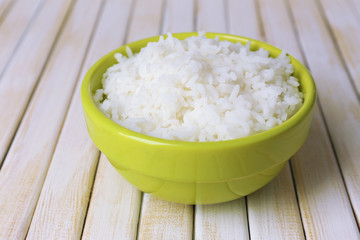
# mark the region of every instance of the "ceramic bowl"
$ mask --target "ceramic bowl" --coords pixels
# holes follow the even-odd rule
[[[81,95],[86,122],[89,134],[95,144],[107,157],[111,163],[124,178],[140,190],[166,200],[189,204],[213,204],[233,200],[249,194],[264,186],[280,172],[291,156],[295,154],[306,140],[310,128],[316,95],[315,84],[308,70],[297,60],[291,56],[291,61],[295,68],[294,75],[300,82],[300,89],[304,95],[304,101],[302,107],[289,119],[277,127],[255,135],[232,140],[212,142],[188,142],[162,139],[149,136],[132,131],[121,126],[111,120],[98,109],[93,99],[94,92],[101,87],[102,76],[108,67],[116,63],[114,53],[121,53],[126,55],[126,45],[136,53],[149,42],[157,41],[160,36],[156,36],[127,44],[109,53],[96,62],[87,73],[82,84]],[[272,57],[276,57],[282,50],[261,41],[233,35],[216,33],[206,33],[207,38],[213,38],[217,36],[222,40],[245,43],[251,40],[251,49],[255,50],[261,47],[269,51]],[[181,33],[172,35],[180,40],[198,33]]]

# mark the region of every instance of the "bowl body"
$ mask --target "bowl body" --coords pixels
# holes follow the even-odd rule
[[[111,163],[126,179],[140,190],[164,199],[181,203],[192,204],[210,204],[228,201],[247,195],[261,188],[275,177],[281,170],[289,159],[301,146],[305,142],[310,128],[316,95],[315,84],[310,74],[302,64],[291,56],[291,61],[295,68],[294,76],[300,80],[300,88],[304,95],[303,105],[296,114],[282,124],[265,132],[239,139],[215,142],[187,142],[161,139],[134,132],[119,125],[108,118],[98,109],[93,99],[94,92],[101,87],[102,76],[108,67],[116,63],[114,54],[119,52],[126,55],[126,45],[136,53],[149,42],[157,41],[159,36],[127,44],[117,49],[104,56],[93,65],[85,77],[82,85],[81,94],[87,128],[90,136],[95,144],[108,158]],[[271,52],[271,56],[275,57],[282,51],[277,48],[263,42],[229,34],[207,33],[206,36],[210,38],[217,36],[222,40],[245,43],[251,40],[251,49],[255,50],[261,47]],[[181,33],[172,35],[181,40],[198,33]]]

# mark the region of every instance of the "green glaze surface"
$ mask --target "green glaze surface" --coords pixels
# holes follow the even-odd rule
[[[97,89],[101,87],[102,76],[108,67],[116,63],[114,53],[121,53],[126,55],[126,45],[136,53],[149,42],[158,40],[159,36],[127,44],[109,53],[96,62],[87,73],[82,84],[81,95],[88,132],[96,146],[106,155],[113,166],[131,183],[139,189],[164,199],[177,202],[191,204],[209,204],[229,201],[249,194],[264,186],[278,174],[292,155],[302,146],[308,136],[316,97],[316,91],[314,82],[309,72],[299,61],[291,56],[291,61],[295,68],[294,74],[300,81],[300,88],[304,95],[304,104],[295,115],[282,124],[268,131],[239,139],[215,142],[188,142],[160,139],[135,132],[127,129],[117,124],[108,118],[98,109],[93,100],[93,95]],[[234,35],[215,33],[207,33],[206,37],[213,38],[218,35],[221,40],[226,40],[245,43],[250,40],[252,51],[262,47],[271,52],[271,56],[275,57],[280,54],[281,50],[264,42]],[[181,40],[198,33],[181,33],[172,35]]]

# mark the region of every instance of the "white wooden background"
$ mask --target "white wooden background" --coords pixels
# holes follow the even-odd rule
[[[360,0],[102,0],[0,0],[0,239],[221,239],[360,239],[360,55]],[[101,56],[125,43],[162,33],[196,31],[200,30],[229,33],[264,40],[282,48],[309,66],[317,84],[318,100],[309,139],[276,179],[259,191],[241,199],[222,204],[199,206],[183,205],[164,201],[138,191],[124,180],[98,151],[88,136],[83,118],[79,91],[82,78],[91,65]]]

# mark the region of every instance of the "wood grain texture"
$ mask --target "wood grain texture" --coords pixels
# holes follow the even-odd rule
[[[96,18],[101,1],[93,0],[90,5],[88,0],[81,0],[76,3],[71,15],[60,37],[38,87],[31,101],[0,172],[0,196],[7,196],[0,198],[0,238],[20,239],[24,238],[31,220],[49,164],[64,118],[79,70]]]
[[[320,10],[324,13],[330,28],[335,37],[336,43],[340,49],[341,54],[345,61],[346,65],[350,72],[353,81],[356,86],[357,91],[360,93],[360,48],[359,50],[360,35],[359,26],[360,22],[360,18],[355,9],[360,6],[359,3],[353,5],[348,3],[348,1],[334,0],[318,0],[322,6]]]
[[[108,161],[102,153],[100,160],[88,213],[87,213],[84,231],[82,239],[108,239],[106,240],[115,239],[136,239],[137,231],[137,225],[139,220],[139,216],[141,197],[141,193],[133,186],[126,181],[115,169]]]
[[[360,2],[356,0],[315,0],[311,1],[293,0],[132,0],[0,0],[0,71],[0,110],[0,168],[3,158],[7,155],[0,171],[0,239],[148,239],[359,239],[360,181],[359,142],[360,138],[359,53],[357,46],[360,34]],[[99,153],[88,136],[83,118],[79,94],[80,84],[87,69],[101,56],[126,42],[169,32],[185,32],[194,30],[225,32],[264,40],[287,51],[309,66],[317,84],[319,98],[308,140],[276,179],[259,191],[244,198],[223,204],[191,206],[167,202],[140,192],[122,178],[103,155],[98,162]]]
[[[294,157],[292,164],[304,226],[307,239],[360,239],[358,228],[352,210],[343,181],[333,153],[331,144],[327,134],[326,129],[320,114],[315,114],[312,127],[308,139],[300,151]],[[314,111],[319,112],[318,107]]]
[[[71,0],[58,1],[56,0],[48,0],[39,13],[33,21],[17,50],[14,54],[6,69],[0,79],[0,98],[8,101],[0,101],[0,123],[0,164],[1,164],[7,151],[28,103],[29,99],[45,65],[50,51],[57,36],[58,31],[71,3]]]
[[[17,0],[11,10],[4,20],[0,26],[0,46],[7,46],[1,48],[0,55],[0,76],[3,71],[7,63],[21,38],[27,27],[31,23],[31,19],[35,16],[44,1],[45,0],[34,0],[30,1],[26,0]]]
[[[351,208],[347,199],[346,192],[344,186],[336,161],[332,162],[332,168],[327,168],[326,166],[331,158],[334,159],[334,155],[331,146],[325,143],[329,143],[329,136],[327,136],[325,128],[320,131],[318,126],[324,126],[325,124],[319,109],[315,108],[314,119],[310,134],[308,141],[312,142],[307,144],[297,153],[292,161],[293,170],[295,174],[295,182],[297,187],[297,191],[306,237],[312,239],[331,239],[336,236],[338,239],[341,235],[347,239],[353,239],[354,235],[354,219],[351,213]],[[277,1],[277,4],[261,1],[263,7],[262,12],[269,12],[263,14],[265,32],[269,37],[271,42],[285,49],[293,55],[303,62],[301,49],[297,43],[297,37],[292,26],[291,16],[284,1]],[[317,188],[318,179],[329,179],[329,183],[332,187],[320,189],[320,184],[318,191],[314,192],[309,189]],[[338,216],[333,213],[338,206],[342,209],[340,215],[344,221],[344,226],[338,223]],[[306,171],[300,177],[299,171]],[[327,204],[323,204],[326,199],[330,199]],[[280,22],[284,22],[279,27]],[[321,151],[326,148],[326,152]],[[273,11],[277,11],[275,15]]]
[[[84,230],[82,239],[135,239],[140,205],[140,192],[125,181],[115,170],[104,156],[102,156],[97,170],[95,183],[88,212],[87,212]],[[106,2],[90,48],[88,57],[84,66],[81,76],[84,76],[86,71],[90,66],[94,62],[106,53],[120,46],[124,40],[126,29],[125,27],[118,29],[110,23],[115,22],[122,26],[126,26],[132,5],[130,0],[110,0]],[[88,135],[83,117],[77,115],[82,114],[80,96],[80,80],[74,94],[73,101],[68,114],[67,120],[69,128],[65,124],[63,132],[68,131],[64,138],[73,138],[77,141],[79,137],[88,136]],[[87,153],[90,149],[83,147],[83,142],[73,144],[78,148],[77,152]],[[74,135],[71,131],[70,125],[78,125],[82,130],[81,134]],[[73,164],[71,168],[73,174],[80,172],[81,165],[77,165]],[[73,201],[70,194],[67,192],[65,196],[58,196],[59,199],[65,198],[69,202]],[[92,145],[91,140],[87,137],[87,142]],[[86,164],[90,164],[86,159],[82,159]],[[91,183],[85,187],[91,188]],[[71,211],[76,212],[77,208],[75,208]],[[94,161],[91,167],[95,167]],[[73,180],[67,179],[68,183]],[[47,210],[51,212],[52,208]],[[59,137],[61,142],[62,136]],[[50,174],[51,166],[48,174]],[[55,184],[52,188],[56,188]]]
[[[248,225],[245,198],[240,199],[225,203],[212,205],[197,205],[195,213],[195,239],[210,239],[225,240],[229,239],[236,240],[244,240],[249,239]]]
[[[219,33],[227,31],[227,24],[225,15],[226,11],[225,1],[219,0],[197,0],[196,13],[197,11],[197,19],[196,23],[197,31],[215,32],[219,32]]]
[[[93,144],[88,135],[83,115],[80,96],[81,81],[92,64],[104,54],[118,47],[120,42],[123,41],[126,28],[116,29],[111,23],[116,22],[120,25],[126,25],[128,19],[131,2],[126,0],[122,1],[107,1],[101,15],[86,59],[74,94],[72,103],[69,109],[66,120],[55,151],[37,206],[28,234],[28,239],[52,239],[57,238],[76,239],[80,238],[82,232],[84,219],[87,210],[90,192],[92,188],[95,170],[98,160],[98,150]],[[105,222],[91,229],[91,234],[97,234],[106,231],[108,233]],[[113,188],[104,188],[112,192]],[[123,195],[124,200],[130,198]],[[113,226],[111,223],[108,227]],[[100,172],[100,176],[104,173]],[[138,197],[140,200],[140,193]]]
[[[86,129],[81,110],[81,106],[72,105],[70,110],[51,162],[36,208],[26,239],[79,239],[81,235],[84,218],[87,210],[89,197],[99,153],[97,149],[93,144],[86,133]],[[77,122],[71,121],[74,117],[77,117]]]
[[[303,231],[294,189],[291,179],[291,173],[288,163],[285,167],[275,179],[263,188],[252,194],[247,197],[250,234],[251,239],[300,239],[305,239]]]
[[[360,113],[359,102],[337,50],[321,15],[315,3],[311,1],[301,1],[295,0],[289,4],[292,13],[294,17],[302,47],[315,80],[319,87],[317,89],[323,112],[338,160],[351,202],[359,224],[360,206],[360,174],[359,176],[360,162],[359,160],[360,152],[359,144],[360,140]],[[304,11],[307,15],[299,14]],[[322,44],[313,44],[315,42]]]
[[[139,229],[139,234],[138,239],[141,240],[180,239],[192,239],[192,235],[193,229],[192,230],[193,220],[193,208],[191,205],[187,205],[170,202],[163,200],[159,199],[148,194],[144,194],[143,199],[141,214],[141,219]]]

